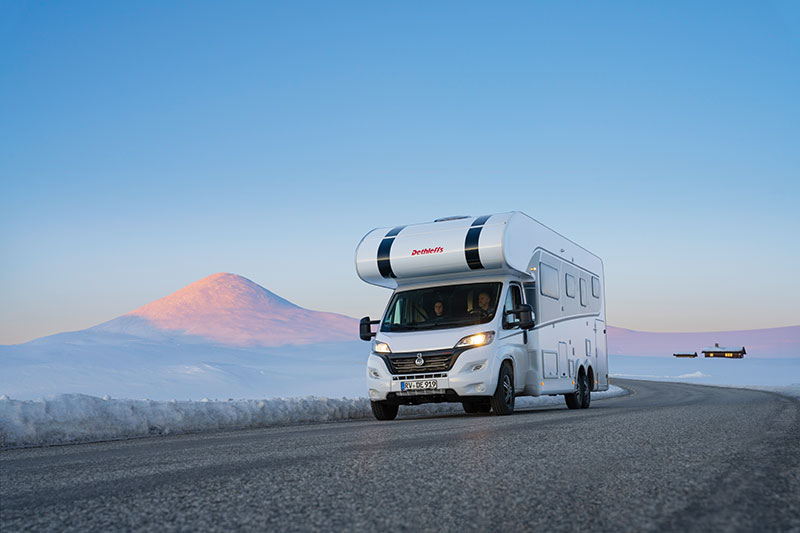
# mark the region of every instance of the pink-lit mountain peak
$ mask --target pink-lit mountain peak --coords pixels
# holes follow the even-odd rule
[[[304,309],[280,297],[250,280],[238,275],[227,273],[217,273],[195,282],[167,296],[143,306],[102,326],[107,331],[141,332],[139,324],[132,325],[130,320],[144,320],[148,327],[160,331],[167,331],[206,338],[218,343],[245,346],[270,346],[351,340],[357,338],[357,320],[338,314]]]
[[[280,297],[250,280],[239,275],[227,273],[216,273],[188,285],[167,296],[139,308],[127,314],[143,317],[156,322],[175,320],[182,316],[215,315],[222,313],[246,313],[283,312],[303,309]]]

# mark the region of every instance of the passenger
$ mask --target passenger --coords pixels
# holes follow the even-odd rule
[[[488,317],[490,313],[489,311],[489,307],[491,303],[491,298],[487,291],[481,291],[478,296],[478,307],[472,309],[470,313],[472,316]]]

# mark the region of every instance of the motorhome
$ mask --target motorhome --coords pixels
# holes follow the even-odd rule
[[[592,391],[608,390],[603,262],[600,258],[523,213],[513,212],[477,217],[447,217],[433,222],[375,229],[366,234],[356,248],[356,271],[364,282],[394,290],[380,321],[364,317],[360,324],[360,338],[372,342],[366,370],[367,388],[374,416],[380,420],[393,420],[400,406],[434,402],[460,402],[467,413],[512,414],[517,396],[564,395],[569,409],[589,408]]]

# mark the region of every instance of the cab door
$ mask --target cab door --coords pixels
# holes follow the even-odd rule
[[[515,377],[515,389],[524,389],[526,377],[526,372],[529,366],[527,343],[527,334],[518,325],[519,321],[518,316],[506,312],[519,308],[522,304],[522,290],[520,284],[513,282],[509,284],[503,308],[502,322],[502,331],[500,338],[504,340],[505,344],[511,348],[515,363],[514,375]]]

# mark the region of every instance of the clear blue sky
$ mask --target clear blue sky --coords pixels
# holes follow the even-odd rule
[[[14,343],[111,319],[218,270],[242,274],[302,306],[359,316],[379,313],[389,293],[359,281],[353,267],[353,248],[370,228],[425,221],[444,215],[523,211],[600,255],[605,260],[609,324],[637,329],[664,331],[758,328],[800,323],[800,214],[800,3],[766,2],[521,2],[517,3],[345,2],[3,2],[0,15],[0,344]]]

